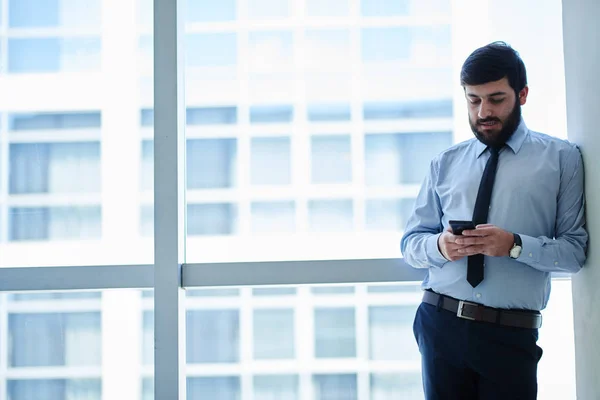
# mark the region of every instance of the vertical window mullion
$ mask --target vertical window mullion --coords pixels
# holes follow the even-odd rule
[[[186,399],[185,354],[185,296],[181,286],[181,269],[185,255],[185,155],[184,40],[183,0],[154,0],[154,125],[155,129],[154,146],[154,202],[155,288],[154,299],[155,321],[154,325],[155,339],[155,400]]]

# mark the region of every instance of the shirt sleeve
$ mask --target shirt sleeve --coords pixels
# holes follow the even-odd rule
[[[575,273],[579,271],[585,262],[588,238],[585,226],[584,170],[581,153],[574,144],[565,163],[562,173],[557,205],[557,215],[554,238],[544,237],[533,237],[525,235],[520,235],[522,239],[522,252],[517,260],[543,272],[566,272]]]
[[[437,159],[431,162],[429,172],[422,185],[416,200],[414,210],[407,223],[404,234],[401,240],[401,249],[403,256],[408,264],[415,268],[442,267],[447,261],[440,252],[438,245],[438,239],[443,229],[441,220],[443,215],[439,198],[435,189],[439,172]]]

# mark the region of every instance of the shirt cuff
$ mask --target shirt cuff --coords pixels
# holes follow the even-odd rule
[[[522,250],[521,255],[516,260],[527,264],[534,263],[538,263],[541,255],[541,245],[538,239],[533,237],[519,234],[521,238],[522,242]]]
[[[441,233],[433,235],[428,238],[426,246],[427,248],[427,254],[430,258],[429,263],[436,267],[442,267],[445,263],[449,261],[442,255],[438,246],[438,241],[441,234]]]

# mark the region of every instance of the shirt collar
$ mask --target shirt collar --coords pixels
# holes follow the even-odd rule
[[[521,119],[520,123],[515,131],[506,144],[516,154],[518,153],[527,135],[528,129],[523,119]],[[477,139],[475,144],[476,148],[477,159],[484,153],[487,148],[488,147]]]

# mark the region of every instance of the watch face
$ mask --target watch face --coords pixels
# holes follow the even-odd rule
[[[520,247],[522,246],[515,246],[511,249],[510,253],[510,257],[515,259],[519,257],[521,253],[522,248]]]

